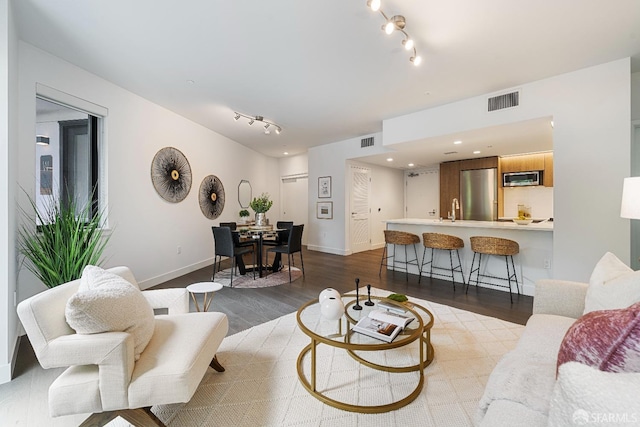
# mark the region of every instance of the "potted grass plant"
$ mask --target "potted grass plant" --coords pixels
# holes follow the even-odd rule
[[[49,288],[80,278],[85,265],[100,265],[101,257],[110,236],[105,234],[102,228],[104,216],[102,210],[92,215],[91,200],[83,205],[71,199],[63,203],[59,198],[50,199],[39,207],[34,199],[27,195],[29,200],[29,206],[21,211],[24,220],[18,231],[18,244],[20,252],[26,258],[25,266]]]
[[[250,206],[252,210],[256,213],[255,217],[257,226],[267,226],[266,212],[272,207],[273,201],[271,201],[268,193],[262,193],[260,197],[255,198],[250,202]]]

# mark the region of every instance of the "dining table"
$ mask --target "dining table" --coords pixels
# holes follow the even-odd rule
[[[258,264],[247,268],[241,256],[237,256],[236,260],[240,273],[244,275],[247,271],[251,271],[257,268],[260,278],[264,276],[264,271],[268,271],[269,265],[263,265],[264,241],[269,240],[277,240],[277,236],[289,229],[279,229],[272,226],[251,226],[245,227],[239,226],[235,232],[238,233],[240,241],[253,241],[256,246]],[[279,267],[281,259],[281,255],[277,252],[271,267],[273,272],[277,271]]]

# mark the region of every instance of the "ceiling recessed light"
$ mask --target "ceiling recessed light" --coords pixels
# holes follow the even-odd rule
[[[285,151],[283,154],[286,155],[290,154],[289,153]]]
[[[415,166],[414,163],[410,163],[409,162],[408,167],[414,167]]]
[[[479,154],[482,152],[478,150],[475,151],[473,151],[473,154]]]
[[[455,141],[453,143],[454,145],[458,145],[462,143],[462,141],[460,140]]]
[[[393,160],[393,158],[387,158],[386,161],[388,162],[392,162]]]

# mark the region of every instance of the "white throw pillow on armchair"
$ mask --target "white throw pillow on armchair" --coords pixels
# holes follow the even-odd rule
[[[132,284],[120,276],[95,266],[86,266],[83,272],[78,290],[67,302],[65,313],[67,322],[78,334],[90,334],[108,332],[127,332],[133,335],[135,360],[139,359],[140,355],[151,339],[155,327],[153,310],[137,286]]]
[[[613,253],[607,252],[599,261],[596,265],[591,276],[585,299],[585,305],[584,314],[598,310],[607,310],[624,308],[628,307],[637,302],[640,302],[640,271],[634,271],[616,257]]]

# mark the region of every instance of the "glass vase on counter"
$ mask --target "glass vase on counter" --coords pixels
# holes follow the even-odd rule
[[[528,219],[531,218],[531,208],[530,206],[526,206],[522,204],[518,204],[518,218],[524,219]]]

